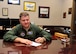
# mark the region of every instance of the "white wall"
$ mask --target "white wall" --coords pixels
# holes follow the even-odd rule
[[[63,18],[60,20],[62,20],[61,24],[67,26],[71,26],[71,22],[72,14],[68,14],[68,9],[71,8],[72,8],[73,2],[73,0],[63,0],[63,4],[62,7],[63,5],[62,9],[63,7],[62,12],[63,15],[63,12],[66,12],[66,18],[61,17]]]
[[[9,0],[3,0],[5,1],[0,1],[0,18],[9,18],[7,17],[12,18],[18,18],[20,12],[24,11],[23,8],[23,2],[26,1],[36,2],[36,12],[26,11],[27,12],[30,14],[31,21],[35,22],[35,24],[40,25],[63,25],[70,26],[71,16],[72,15],[68,15],[67,18],[63,19],[62,16],[64,11],[66,10],[67,13],[68,9],[67,11],[66,8],[69,9],[67,8],[72,6],[72,0],[20,0],[20,5],[11,5],[6,2]],[[50,17],[48,18],[40,18],[39,19],[38,14],[39,9],[38,11],[39,6],[45,6],[50,7]],[[2,8],[8,8],[8,14],[9,12],[8,16],[2,16]],[[65,24],[65,22],[66,22],[66,23]]]

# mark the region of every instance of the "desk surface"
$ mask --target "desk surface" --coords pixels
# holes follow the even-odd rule
[[[53,40],[51,44],[45,44],[41,46],[37,47],[30,46],[23,44],[17,43],[13,43],[3,42],[3,40],[0,40],[0,54],[69,54],[67,49],[66,51],[62,49],[64,48],[63,45],[62,46],[61,41],[57,40]]]

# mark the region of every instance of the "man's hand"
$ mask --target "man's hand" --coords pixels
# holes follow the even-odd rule
[[[21,43],[25,43],[25,44],[29,45],[33,42],[27,39],[23,39],[22,41],[21,39]]]
[[[18,42],[23,43],[29,45],[33,42],[27,39],[19,38],[19,37],[15,39],[14,42]]]
[[[39,38],[35,39],[35,42],[42,43],[46,41],[47,40],[43,37],[37,37]]]

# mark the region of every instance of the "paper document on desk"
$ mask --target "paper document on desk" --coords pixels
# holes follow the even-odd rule
[[[43,44],[40,43],[32,42],[31,46],[39,46]]]
[[[64,39],[62,39],[60,40],[66,42],[68,40]]]

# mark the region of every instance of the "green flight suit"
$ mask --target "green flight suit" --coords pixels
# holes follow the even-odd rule
[[[24,29],[23,28],[21,25],[22,24],[18,24],[18,25],[14,27],[16,28],[14,28],[11,30],[10,30],[7,32],[6,33],[3,37],[4,41],[14,41],[15,38],[20,37],[26,39],[28,39],[33,41],[38,37],[42,37],[46,38],[46,41],[50,41],[51,39],[51,34],[50,34],[42,29],[41,29],[37,26],[33,24],[30,24],[30,27],[28,31],[27,31]]]

